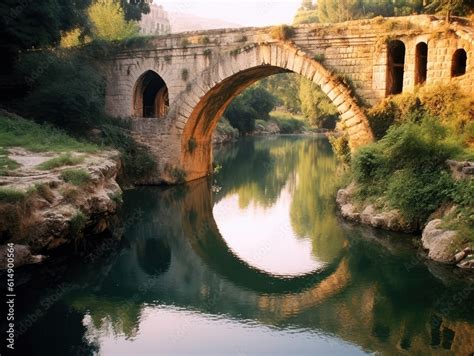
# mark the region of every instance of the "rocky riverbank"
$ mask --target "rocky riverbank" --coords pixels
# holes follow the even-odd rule
[[[361,203],[355,197],[358,187],[353,181],[348,187],[338,190],[336,201],[342,216],[350,221],[367,225],[380,229],[399,232],[421,234],[421,243],[429,259],[446,264],[454,264],[460,268],[474,270],[474,248],[471,237],[465,236],[467,232],[451,229],[443,222],[443,217],[455,215],[457,207],[453,204],[442,207],[430,216],[425,224],[421,226],[416,222],[405,219],[398,209],[389,209],[383,202]],[[449,161],[447,163],[456,179],[474,179],[474,163]]]
[[[105,151],[85,154],[71,153],[68,156],[70,160],[80,162],[46,170],[40,166],[55,159],[60,160],[61,154],[55,153],[35,153],[22,149],[9,149],[8,158],[16,163],[19,167],[5,176],[0,176],[0,268],[5,268],[8,244],[15,244],[15,266],[40,262],[49,251],[82,238],[84,234],[91,235],[102,233],[110,227],[114,216],[121,203],[121,190],[115,179],[120,169],[119,153],[115,151]]]

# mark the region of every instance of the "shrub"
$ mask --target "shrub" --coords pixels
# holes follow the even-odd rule
[[[120,121],[112,120],[102,127],[103,141],[102,143],[106,145],[110,145],[118,149],[121,153],[121,157],[123,165],[123,179],[127,182],[142,178],[151,173],[156,168],[156,161],[150,152],[144,147],[136,143],[126,129],[120,125]]]
[[[109,193],[109,198],[113,201],[118,205],[124,204],[123,203],[123,197],[122,192],[119,191],[114,193]]]
[[[447,129],[440,124],[438,120],[427,115],[424,118],[420,123],[408,122],[401,125],[391,127],[386,136],[379,142],[388,161],[387,162],[391,170],[399,169],[407,167],[414,169],[437,168],[444,165],[445,161],[449,158],[454,156],[462,150],[459,144],[452,143],[449,139]]]
[[[0,188],[0,203],[16,204],[17,203],[24,201],[27,195],[25,192],[9,188],[1,187]]]
[[[443,203],[451,199],[451,193],[454,183],[445,165],[445,160],[457,153],[460,149],[459,145],[453,144],[449,139],[446,128],[441,125],[437,120],[426,113],[420,122],[409,121],[391,127],[384,138],[378,142],[360,149],[353,159],[352,166],[353,176],[359,184],[358,196],[363,199],[381,198],[388,203],[390,207],[399,209],[406,218],[421,224]]]
[[[317,54],[312,58],[316,61],[320,63],[323,63],[325,59],[325,57],[324,53],[320,53],[322,54]]]
[[[73,166],[79,164],[83,162],[85,158],[84,156],[74,156],[70,153],[65,153],[67,154],[64,154],[44,162],[37,166],[40,170],[49,170],[60,167],[67,166]]]
[[[189,71],[186,69],[182,69],[181,74],[181,78],[183,81],[187,81],[189,77]]]
[[[219,120],[219,121],[216,128],[216,132],[220,135],[223,135],[228,136],[232,138],[236,138],[239,136],[239,132],[236,128],[232,127],[230,123],[227,118],[223,117]]]
[[[443,124],[452,129],[458,135],[462,135],[463,142],[468,144],[474,142],[474,97],[460,90],[458,86],[454,84],[436,86],[424,86],[419,91],[419,97],[424,107],[431,115],[439,117]]]
[[[272,38],[279,40],[286,41],[294,37],[295,33],[295,29],[291,26],[285,25],[281,25],[275,27],[271,29],[270,34]]]
[[[348,136],[344,135],[339,137],[333,136],[329,136],[329,140],[333,148],[333,150],[337,158],[341,160],[343,162],[348,164],[351,160],[351,151],[349,145]]]
[[[176,167],[174,167],[171,171],[171,175],[174,179],[176,184],[180,184],[185,183],[186,179],[186,173],[183,169]]]
[[[306,126],[304,121],[293,118],[287,118],[279,117],[281,118],[276,118],[275,120],[280,130],[280,133],[285,134],[287,134],[300,133],[306,129]]]
[[[81,186],[85,185],[90,182],[91,177],[90,176],[89,172],[84,169],[66,169],[68,170],[64,170],[61,174],[61,177],[65,182],[70,183],[77,186]]]
[[[378,145],[370,145],[360,149],[354,157],[352,162],[354,178],[359,182],[363,183],[367,183],[378,177],[380,171],[385,164],[385,158],[380,149]]]
[[[15,161],[8,158],[8,152],[5,150],[0,148],[0,176],[6,175],[9,171],[13,170],[19,167],[19,164]]]
[[[389,128],[400,116],[398,108],[394,102],[389,99],[386,99],[377,105],[371,108],[367,113],[367,117],[371,128],[374,135],[376,139],[381,139],[386,133]]]
[[[434,171],[428,170],[422,172],[411,169],[404,169],[395,172],[388,180],[387,195],[388,201],[391,206],[400,210],[405,217],[410,220],[422,223],[444,202],[448,200],[449,196],[447,193],[452,186],[453,182],[448,172],[439,169]]]
[[[198,43],[201,44],[209,44],[211,42],[208,36],[203,36],[199,38]]]

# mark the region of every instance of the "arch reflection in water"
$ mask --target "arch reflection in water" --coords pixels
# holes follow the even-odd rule
[[[127,244],[118,257],[106,267],[103,279],[92,288],[88,285],[64,297],[62,301],[76,315],[82,315],[87,329],[85,336],[102,354],[239,353],[324,353],[355,354],[375,352],[390,354],[405,352],[419,354],[449,353],[468,354],[473,351],[471,341],[474,334],[473,306],[470,302],[472,287],[465,279],[457,281],[451,271],[436,265],[412,262],[415,257],[406,236],[397,236],[345,225],[338,220],[329,204],[331,193],[325,189],[338,169],[327,143],[316,138],[289,138],[250,140],[226,148],[216,156],[223,168],[214,181],[200,181],[186,186],[166,189],[142,188],[125,194],[125,213],[142,210],[141,219],[128,227],[125,233]],[[320,270],[286,278],[266,271],[260,266],[254,266],[238,248],[230,249],[221,231],[223,221],[215,220],[212,209],[231,197],[237,198],[244,210],[256,206],[269,212],[285,190],[293,192],[288,209],[294,239],[311,242],[311,255],[326,264]],[[147,246],[156,250],[160,246],[148,241],[158,239],[170,250],[167,266],[151,277],[156,254],[143,253]],[[52,308],[44,320],[54,320],[54,327],[64,327]],[[220,186],[219,193],[212,195],[211,184]],[[312,202],[307,197],[316,191],[318,198]],[[462,300],[453,304],[453,296]],[[266,169],[257,167],[269,163]]]

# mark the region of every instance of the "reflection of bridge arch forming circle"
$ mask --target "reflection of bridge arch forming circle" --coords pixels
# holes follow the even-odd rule
[[[168,89],[166,84],[162,77],[152,70],[148,70],[139,77],[135,84],[133,99],[133,116],[139,118],[165,118],[169,109],[169,100]]]
[[[182,148],[182,165],[187,175],[187,179],[191,180],[205,176],[211,172],[212,151],[211,142],[212,134],[220,118],[231,101],[250,85],[261,79],[275,74],[291,72],[299,74],[319,86],[337,108],[341,118],[341,127],[347,134],[350,147],[353,149],[371,142],[373,137],[368,121],[364,113],[355,100],[351,91],[343,81],[324,68],[320,63],[309,57],[303,52],[288,45],[274,44],[258,44],[231,54],[220,59],[215,63],[191,84],[191,88],[197,88],[205,93],[202,97],[195,95],[184,95],[178,107],[178,129],[182,134],[181,142]],[[180,125],[184,122],[184,128]]]
[[[183,204],[182,223],[184,231],[193,249],[212,270],[236,284],[249,290],[265,294],[293,294],[311,290],[339,270],[343,259],[342,253],[324,268],[301,275],[293,277],[276,276],[253,267],[238,257],[228,246],[220,233],[213,216],[212,207],[212,194],[209,180],[200,180],[189,184],[189,191]]]

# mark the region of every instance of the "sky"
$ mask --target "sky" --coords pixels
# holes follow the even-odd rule
[[[221,20],[245,26],[262,26],[286,23],[291,24],[297,9],[301,5],[301,0],[154,0],[155,4],[162,5],[167,12],[177,12],[196,15],[196,16]]]

